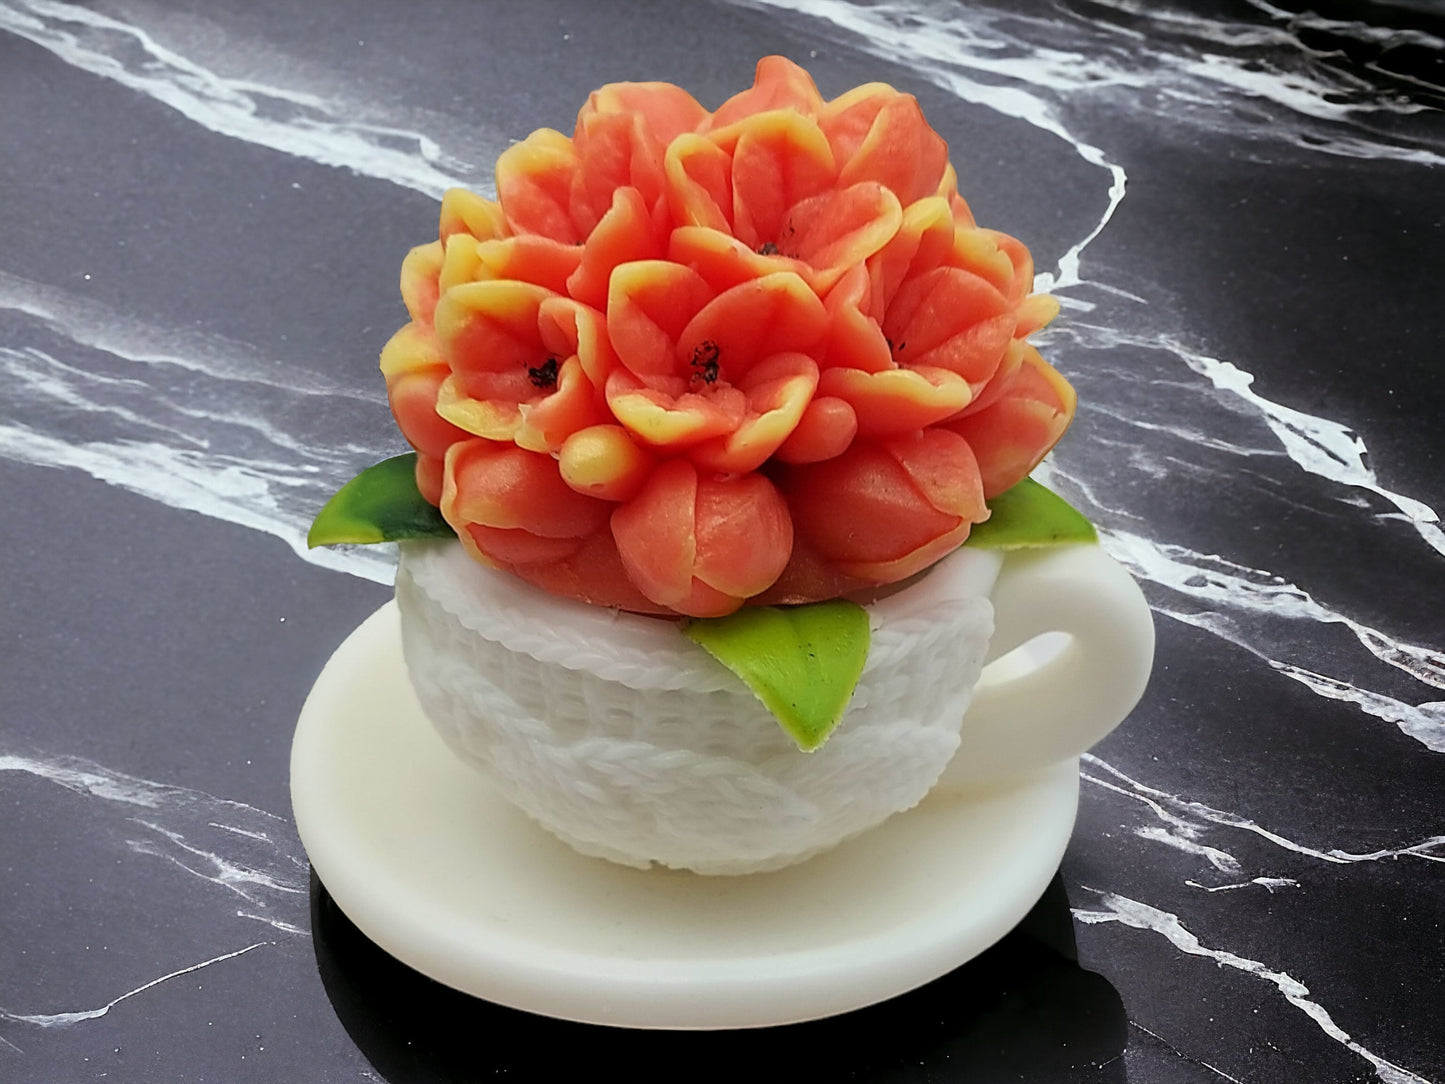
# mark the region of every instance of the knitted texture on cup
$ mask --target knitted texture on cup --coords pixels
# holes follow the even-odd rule
[[[927,794],[958,745],[958,730],[985,658],[993,617],[987,594],[999,567],[996,556],[964,550],[950,556],[919,582],[870,605],[872,645],[862,678],[841,724],[820,750],[803,754],[742,682],[679,632],[674,622],[605,610],[547,595],[510,576],[479,566],[455,543],[403,543],[396,587],[406,663],[421,705],[451,749],[484,772],[508,799],[579,851],[641,868],[654,863],[706,873],[758,872],[798,862],[915,805]]]

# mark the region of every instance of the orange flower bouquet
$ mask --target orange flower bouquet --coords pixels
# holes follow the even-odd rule
[[[804,70],[780,56],[760,61],[753,86],[710,111],[669,83],[614,83],[592,93],[569,136],[542,128],[499,157],[494,202],[457,188],[443,196],[438,240],[410,251],[400,281],[410,319],[380,356],[392,412],[416,455],[393,466],[445,522],[426,523],[429,507],[398,527],[336,528],[348,505],[322,513],[313,542],[455,534],[467,556],[465,575],[512,578],[504,589],[519,615],[563,600],[607,611],[699,619],[857,596],[908,580],[956,551],[1058,441],[1076,410],[1073,390],[1026,340],[1058,312],[1053,299],[1032,293],[1033,261],[1019,240],[975,224],[942,140],[926,123],[916,99],[883,84],[866,84],[825,102]],[[467,739],[456,725],[442,731],[493,771],[530,812],[525,766],[496,771],[497,739]],[[433,570],[411,609],[431,604],[455,618],[463,605]],[[512,707],[528,701],[516,675],[488,675]],[[945,753],[893,807],[920,799],[948,758]],[[548,824],[582,848],[616,857],[615,847]],[[426,547],[407,543],[398,588],[406,620],[409,558]],[[440,647],[407,645],[414,677]],[[556,657],[561,671],[584,646],[564,634]],[[518,719],[558,713],[545,696]],[[494,630],[477,634],[490,646],[517,638]],[[831,709],[823,738],[847,706],[847,694]],[[653,846],[622,860],[661,860]],[[421,697],[433,717],[451,710],[437,702]],[[662,679],[652,687],[682,689],[689,681]],[[517,579],[540,591],[528,604]]]

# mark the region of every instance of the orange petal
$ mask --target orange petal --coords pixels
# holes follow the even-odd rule
[[[445,253],[440,241],[412,248],[403,260],[400,279],[401,294],[411,319],[420,324],[430,326],[439,295],[438,279],[442,268]]]
[[[1007,391],[1012,381],[1022,365],[1024,356],[1030,347],[1020,339],[1012,339],[1007,347],[1002,361],[994,374],[957,417],[963,417],[980,412],[999,400]]]
[[[547,539],[582,538],[605,524],[613,505],[578,493],[563,482],[553,457],[479,438],[453,444],[446,457],[446,482],[441,508],[444,517],[459,533],[469,525],[521,530]]]
[[[1008,489],[1029,474],[1060,439],[1073,418],[1077,403],[1073,387],[1030,346],[1025,345],[1022,366],[999,400],[986,409],[949,423],[946,428],[967,440],[977,458],[986,496],[991,497]]]
[[[538,129],[522,142],[513,145],[500,155],[496,167],[496,183],[500,203],[513,232],[534,233],[567,243],[580,242],[582,238],[571,217],[570,206],[571,183],[578,164],[576,152],[569,138],[553,129]]]
[[[848,448],[857,433],[858,421],[852,406],[842,399],[826,396],[815,396],[809,403],[794,430],[774,454],[774,458],[782,462],[799,464],[817,462],[840,455]]]
[[[797,531],[824,559],[838,564],[891,560],[908,553],[956,526],[957,518],[937,511],[922,498],[897,460],[874,441],[856,440],[843,455],[823,462],[792,468],[785,478],[785,492]]]
[[[414,324],[408,324],[389,341],[382,354],[382,367],[386,381],[389,405],[400,429],[413,448],[423,455],[438,458],[444,455],[449,445],[468,436],[438,415],[437,404],[439,388],[449,375],[449,370],[433,337]]]
[[[692,616],[720,616],[737,609],[745,598],[768,588],[784,568],[791,550],[792,530],[785,503],[769,481],[756,473],[725,479],[699,475],[686,460],[670,460],[657,467],[635,499],[617,508],[610,521],[620,557],[631,581],[655,603]]]
[[[733,198],[731,176],[731,157],[713,142],[702,136],[686,133],[671,141],[666,150],[664,161],[667,204],[677,225],[703,226],[731,233]]]
[[[805,278],[811,271],[801,261],[779,255],[763,255],[723,231],[699,226],[685,226],[673,230],[668,245],[668,260],[694,269],[713,290],[720,293],[744,282],[770,274],[791,271]]]
[[[452,442],[467,436],[439,416],[436,408],[439,388],[449,374],[447,362],[438,342],[430,330],[412,322],[400,329],[388,342],[381,353],[380,366],[386,382],[389,403],[399,428],[410,444],[424,457],[440,458]]]
[[[664,146],[678,135],[696,130],[708,116],[707,111],[687,92],[678,86],[664,82],[620,82],[606,85],[592,92],[579,115],[579,127],[588,116],[598,113],[622,113],[639,115],[651,134]]]
[[[818,118],[819,124],[826,135],[838,161],[843,164],[853,158],[868,136],[874,122],[886,101],[900,93],[887,83],[874,82],[857,86],[826,103]]]
[[[501,205],[462,188],[451,188],[444,192],[441,202],[439,230],[439,238],[444,242],[456,234],[464,234],[483,241],[505,236],[507,232],[505,216]]]
[[[846,575],[831,562],[825,560],[812,550],[805,540],[795,533],[790,559],[783,572],[770,588],[749,600],[750,605],[792,605],[834,599],[862,592],[877,586],[874,582],[862,580]]]
[[[435,399],[435,412],[449,423],[463,430],[468,437],[474,436],[502,442],[512,441],[522,421],[520,403],[528,390],[524,379],[511,379],[516,373],[503,374],[483,373],[474,375],[471,384],[477,395],[468,395],[453,376],[440,382]]]
[[[771,456],[796,428],[818,385],[819,377],[817,364],[805,354],[778,354],[754,365],[746,375],[740,389],[746,396],[745,414],[734,430],[725,436],[705,441],[689,449],[689,458],[701,468],[721,473],[744,473],[756,470]]]
[[[429,328],[412,321],[400,328],[384,346],[380,356],[380,368],[388,384],[395,377],[415,370],[447,367],[447,359],[433,331]]]
[[[690,269],[667,261],[639,261],[618,266],[611,276],[607,309],[607,324],[610,341],[622,364],[639,376],[673,374],[677,368],[677,341],[683,331],[714,294],[700,275]]]
[[[497,276],[484,267],[480,251],[482,243],[467,233],[455,233],[444,242],[445,253],[438,280],[438,289],[442,294],[454,286]]]
[[[957,440],[954,434],[942,429],[931,429],[887,439],[880,443],[896,458],[920,493],[934,508],[972,522],[981,522],[989,516],[980,484],[975,457],[968,445]]]
[[[1058,315],[1060,308],[1058,300],[1050,295],[1044,294],[1035,294],[1029,296],[1019,304],[1016,314],[1016,321],[1013,334],[1018,338],[1023,338],[1045,327]]]
[[[440,383],[436,393],[436,413],[448,422],[469,434],[495,441],[512,441],[529,451],[556,452],[571,433],[607,419],[605,405],[597,389],[586,376],[576,355],[559,362],[552,356],[545,370],[539,367],[506,369],[501,371],[475,370],[468,373],[465,382],[452,375]]]
[[[905,280],[941,265],[954,246],[955,224],[947,202],[940,197],[929,197],[905,206],[899,231],[868,261],[870,272],[875,282],[875,300],[880,314],[892,301],[899,287]]]
[[[565,284],[565,291],[579,301],[596,308],[603,308],[607,305],[610,275],[618,265],[629,262],[660,259],[664,254],[664,245],[656,231],[646,202],[635,187],[619,187],[612,194],[610,207],[589,235],[581,252],[580,263]]]
[[[745,417],[746,397],[738,389],[726,386],[691,391],[689,382],[673,377],[666,388],[649,387],[627,370],[619,369],[608,378],[605,391],[607,403],[614,417],[643,444],[656,448],[681,448],[733,432]]]
[[[641,117],[625,113],[594,113],[579,118],[575,146],[579,156],[579,166],[571,180],[570,210],[573,221],[582,236],[587,236],[613,204],[613,194],[618,188],[629,187],[638,190],[648,207],[655,203],[664,190],[664,145],[652,135]]]
[[[701,474],[696,487],[695,577],[711,588],[740,601],[764,591],[774,583],[787,563],[792,549],[793,527],[785,501],[771,482],[758,473],[723,477]]]
[[[558,461],[561,476],[566,483],[580,493],[610,501],[627,501],[636,495],[655,465],[655,458],[637,444],[621,425],[598,424],[577,431],[568,437],[561,447]]]
[[[539,334],[549,357],[577,356],[587,377],[599,394],[608,376],[619,364],[609,338],[606,317],[597,310],[566,297],[549,297],[543,301],[538,311]]]
[[[744,123],[732,156],[733,234],[744,244],[755,250],[766,243],[781,247],[781,232],[790,208],[830,188],[836,174],[832,153],[822,132],[812,120],[788,109],[753,116]]]
[[[414,473],[419,492],[427,502],[435,506],[440,505],[444,481],[444,459],[419,453]]]
[[[968,204],[958,192],[956,171],[950,162],[945,169],[936,194],[947,201],[956,226],[960,229],[970,229],[975,227],[976,223]]]
[[[909,279],[901,286],[885,316],[882,330],[895,345],[894,355],[900,366],[949,368],[978,387],[995,373],[1012,334],[1015,318],[1002,294],[983,279],[960,268],[941,267]]]
[[[709,129],[716,130],[754,114],[777,109],[792,109],[810,117],[822,111],[823,102],[810,75],[795,63],[780,55],[761,58],[756,67],[753,86],[727,100],[710,118]]]
[[[675,459],[660,464],[651,474],[638,494],[630,501],[616,508],[611,515],[611,528],[623,564],[632,582],[653,602],[670,607],[686,600],[691,592],[696,553],[695,512],[698,479],[696,470],[687,460]]]
[[[896,583],[925,570],[962,545],[971,532],[972,522],[961,519],[956,525],[902,557],[887,561],[840,563],[839,568],[848,575],[875,584]]]
[[[858,264],[848,270],[840,280],[827,294],[825,304],[829,322],[826,345],[823,354],[826,367],[840,367],[867,372],[880,371],[894,367],[890,346],[871,311],[873,287],[866,265]]]
[[[684,616],[700,618],[722,617],[737,611],[742,605],[744,600],[720,591],[707,584],[699,578],[694,577],[688,594],[673,605],[671,609]]]
[[[677,338],[678,358],[695,359],[702,350],[716,359],[722,381],[737,384],[759,358],[785,352],[809,352],[820,346],[827,331],[827,317],[822,303],[804,281],[795,274],[785,272],[763,276],[724,291],[702,308]]]
[[[1020,241],[1010,235],[997,231],[988,231],[997,247],[1009,260],[1013,271],[1010,289],[1004,291],[1012,304],[1019,304],[1032,292],[1034,278],[1034,263],[1029,249]]]
[[[465,547],[475,556],[480,555],[485,563],[518,572],[523,568],[552,565],[573,555],[582,544],[583,539],[571,537],[554,538],[542,536],[517,528],[496,528],[478,524],[467,524],[458,534]]]
[[[828,291],[851,265],[861,262],[881,249],[898,231],[902,222],[902,208],[897,198],[887,189],[873,182],[866,182],[845,188],[832,190],[802,201],[789,209],[777,244],[781,252],[804,261],[814,270],[810,282],[820,294]]]
[[[928,566],[963,540],[972,522],[987,517],[976,465],[967,443],[948,431],[937,429],[882,443],[859,439],[843,455],[827,461],[789,469],[783,486],[798,534],[818,555],[845,575],[873,582],[894,582]]]
[[[554,595],[573,598],[592,605],[616,608],[632,612],[673,615],[675,611],[657,604],[641,593],[629,578],[620,558],[610,528],[604,526],[580,542],[575,550],[558,560],[517,565],[511,569],[520,578]]]
[[[522,447],[536,451],[557,452],[573,433],[608,420],[605,407],[577,357],[566,358],[559,366],[555,386],[551,392],[522,401],[520,405],[521,423],[513,439]]]
[[[868,373],[853,369],[829,368],[821,375],[819,393],[848,401],[856,413],[858,432],[865,437],[883,437],[918,430],[949,418],[967,405],[973,394],[968,382],[948,369],[924,368],[895,368]]]
[[[502,239],[483,242],[476,247],[477,256],[485,272],[479,277],[515,280],[541,286],[553,292],[562,293],[566,291],[569,277],[577,270],[583,250],[576,246],[533,234],[522,234]]]
[[[1013,313],[1003,313],[996,317],[981,321],[927,352],[918,354],[908,363],[911,368],[935,367],[948,369],[964,376],[975,389],[980,388],[997,372],[1012,336],[1015,319]]]
[[[408,373],[388,383],[388,401],[399,428],[411,446],[420,453],[436,457],[444,455],[448,447],[457,440],[469,438],[469,434],[458,429],[439,416],[436,406],[439,386],[447,378],[447,371],[434,369]]]
[[[541,303],[553,294],[541,286],[502,279],[463,284],[449,290],[436,307],[436,333],[465,394],[480,399],[489,393],[468,383],[473,373],[511,373],[520,376],[548,359],[537,325]]]
[[[956,230],[953,237],[953,246],[949,262],[989,282],[1011,304],[1017,305],[1027,291],[1017,293],[1015,283],[1017,268],[1011,254],[999,245],[1000,238],[1013,242],[1015,257],[1020,251],[1027,264],[1028,284],[1032,283],[1032,262],[1023,246],[1011,238],[991,230],[974,228]]]
[[[904,206],[936,192],[948,163],[947,145],[926,122],[915,97],[901,94],[885,84],[869,84],[851,91],[828,104],[820,120],[840,164],[839,185],[847,185],[872,180],[891,190]]]

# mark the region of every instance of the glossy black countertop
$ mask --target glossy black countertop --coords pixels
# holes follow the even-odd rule
[[[1445,1082],[1445,558],[1445,377],[1445,15],[1427,2],[1258,0],[799,3],[246,4],[0,0],[0,1040],[0,1081],[554,1080],[608,1062],[646,1079],[736,1071],[833,1080]],[[313,878],[290,817],[287,756],[298,709],[330,652],[391,593],[385,552],[307,553],[308,520],[342,480],[403,445],[386,410],[375,355],[405,316],[395,286],[402,254],[434,234],[439,192],[455,183],[489,192],[495,155],[539,125],[566,129],[591,88],[616,79],[667,79],[716,106],[771,52],[809,67],[826,96],[875,78],[916,94],[951,151],[978,221],[1023,238],[1064,310],[1039,345],[1080,391],[1080,413],[1043,475],[1088,514],[1154,606],[1159,646],[1153,684],[1130,720],[1085,758],[1078,825],[1058,878],[1022,926],[981,957],[911,995],[834,1020],[740,1034],[626,1032],[550,1021],[452,993],[394,962],[354,929]]]

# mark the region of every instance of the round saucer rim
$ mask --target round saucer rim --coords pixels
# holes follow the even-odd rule
[[[339,750],[335,699],[367,681],[408,685],[401,667],[395,604],[389,602],[359,626],[341,645],[318,678],[299,718],[292,756],[292,794],[297,826],[317,873],[340,908],[363,933],[408,966],[465,993],[519,1009],[580,1022],[637,1027],[699,1029],[768,1026],[834,1015],[884,1000],[939,977],[996,942],[1034,905],[1054,873],[1072,830],[1078,795],[1078,762],[1068,761],[982,796],[930,796],[922,805],[947,825],[988,801],[1020,803],[1015,831],[1027,827],[1028,846],[1011,852],[1009,887],[995,898],[989,914],[958,916],[941,906],[922,916],[907,916],[869,936],[792,951],[693,959],[657,960],[583,952],[498,928],[459,919],[454,901],[436,901],[411,885],[400,890],[408,905],[393,907],[397,893],[376,893],[377,867],[356,856],[379,853],[375,841],[347,837],[347,827],[328,823],[324,780],[355,761]],[[921,815],[916,811],[899,815],[866,835],[901,831],[900,820]],[[491,789],[479,774],[457,762],[467,786]],[[578,876],[585,877],[592,859],[577,854]],[[525,822],[541,839],[551,840],[541,828]],[[697,876],[660,870],[656,876]]]

